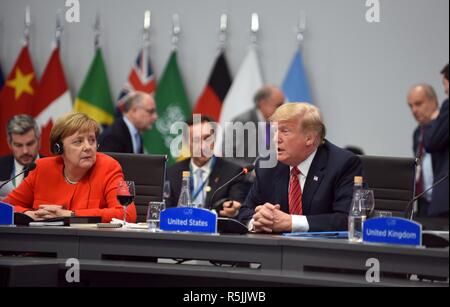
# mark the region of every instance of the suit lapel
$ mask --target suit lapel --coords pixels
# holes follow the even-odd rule
[[[4,162],[4,163],[0,165],[1,166],[0,171],[0,181],[2,181],[10,179],[13,171],[14,163],[14,159],[12,155],[10,155],[2,159]]]
[[[312,201],[315,194],[323,179],[325,171],[327,165],[328,155],[322,144],[318,149],[310,168],[304,187],[302,197],[303,214],[310,214]]]
[[[122,117],[120,119],[120,125],[123,135],[126,138],[123,140],[126,140],[126,148],[127,152],[132,153],[134,153],[134,151],[131,134],[129,129]]]
[[[289,213],[289,205],[288,200],[290,171],[290,167],[281,163],[279,163],[275,172],[275,176],[274,181],[275,191],[274,200],[279,203],[283,212]],[[276,203],[273,204],[276,205]]]

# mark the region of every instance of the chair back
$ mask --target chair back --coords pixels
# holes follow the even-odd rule
[[[369,156],[361,155],[360,158],[362,162],[364,170],[364,181],[367,182],[370,189],[374,190],[375,204],[375,210],[381,210],[392,211],[393,215],[403,217],[406,208],[408,204],[414,196],[415,190],[415,183],[416,163],[415,158],[383,157],[381,156]]]
[[[135,202],[137,213],[137,222],[145,222],[146,218],[148,203],[151,201],[162,201],[165,176],[165,171],[167,159],[167,156],[161,155],[148,155],[140,154],[118,153],[105,153],[118,161],[122,167],[123,172],[125,176],[125,180],[134,181],[136,192]]]

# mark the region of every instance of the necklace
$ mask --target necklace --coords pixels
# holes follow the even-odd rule
[[[77,181],[73,181],[69,179],[66,175],[64,171],[63,170],[63,175],[66,182],[72,185],[74,185],[78,183]]]

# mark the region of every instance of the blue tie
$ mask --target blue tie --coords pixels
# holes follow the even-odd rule
[[[203,182],[204,184],[203,177],[203,170],[201,169],[197,169],[196,172],[196,178],[197,184],[195,192],[196,192],[201,188],[203,187]],[[199,192],[198,195],[194,201],[195,204],[199,204],[199,207],[203,207],[204,205],[204,195],[203,190]]]

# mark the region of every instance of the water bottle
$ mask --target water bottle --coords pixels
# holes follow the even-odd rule
[[[190,181],[190,172],[188,171],[184,171],[183,174],[181,191],[177,207],[188,207],[192,206],[191,196]]]
[[[366,211],[363,202],[363,178],[359,176],[355,176],[354,181],[354,187],[352,201],[350,210],[348,218],[348,235],[349,241],[354,242],[362,242],[363,234],[363,224],[366,219]]]

